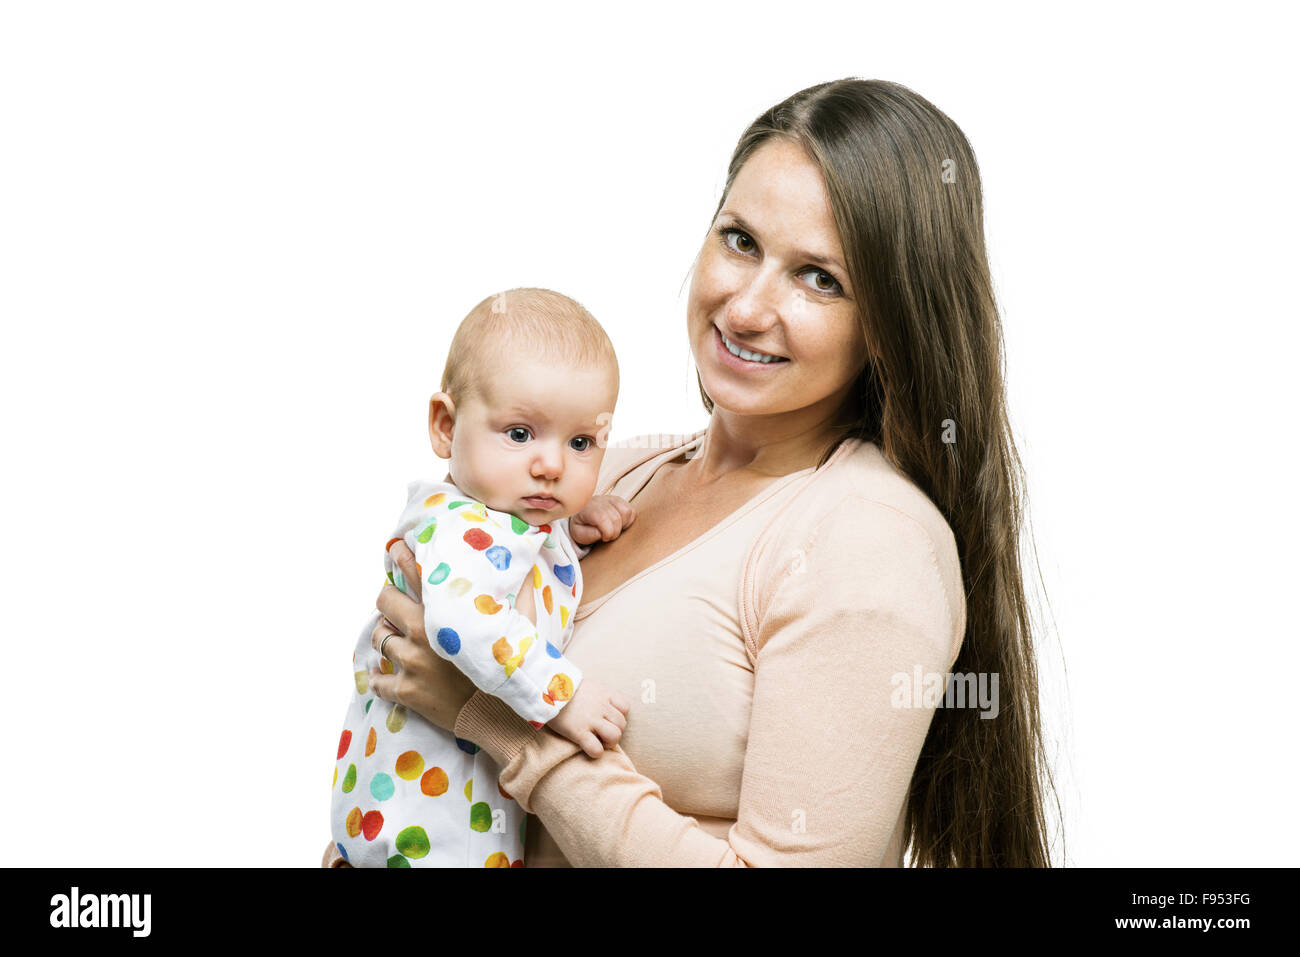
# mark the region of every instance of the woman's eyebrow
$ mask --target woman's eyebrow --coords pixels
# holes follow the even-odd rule
[[[844,272],[848,272],[843,264],[835,258],[802,250],[795,250],[795,258],[801,260],[834,267]],[[759,235],[759,231],[750,226],[744,219],[732,211],[723,209],[718,215],[730,218],[738,228],[756,237]]]

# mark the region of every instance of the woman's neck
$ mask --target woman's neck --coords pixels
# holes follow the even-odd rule
[[[699,485],[707,485],[737,472],[777,477],[817,465],[828,446],[834,440],[833,415],[824,415],[819,422],[787,414],[767,416],[738,416],[715,407],[706,432],[687,465],[683,467]]]

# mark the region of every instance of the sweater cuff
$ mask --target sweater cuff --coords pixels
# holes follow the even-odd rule
[[[479,690],[470,697],[457,716],[453,733],[458,738],[471,741],[487,752],[500,767],[507,765],[538,732],[500,699]]]
[[[556,765],[580,751],[578,745],[544,728],[536,730],[502,701],[481,691],[476,691],[458,714],[453,733],[456,737],[473,742],[488,754],[501,770],[499,785],[527,812],[532,813],[530,798],[536,783]]]

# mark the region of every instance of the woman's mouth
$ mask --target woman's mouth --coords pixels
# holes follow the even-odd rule
[[[727,339],[715,324],[715,341],[718,354],[723,364],[730,367],[747,371],[768,368],[788,362],[786,358],[745,349]]]

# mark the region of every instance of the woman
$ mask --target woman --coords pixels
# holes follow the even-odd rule
[[[377,603],[387,620],[372,636],[401,667],[398,676],[372,676],[372,689],[487,750],[502,768],[501,785],[528,810],[528,865],[903,865],[905,850],[922,866],[1047,866],[1036,670],[1018,552],[1023,479],[1008,429],[1001,372],[1001,335],[983,241],[982,205],[976,161],[961,130],[927,101],[897,84],[847,79],[805,89],[760,116],[742,136],[730,163],[724,196],[694,268],[687,328],[710,425],[672,449],[609,448],[597,489],[630,499],[637,522],[583,559],[584,597],[567,655],[633,703],[621,747],[593,760],[547,729],[535,730],[429,650],[420,605],[388,586]],[[913,675],[998,674],[996,714],[910,695]],[[409,581],[420,581],[408,551],[393,549]]]

